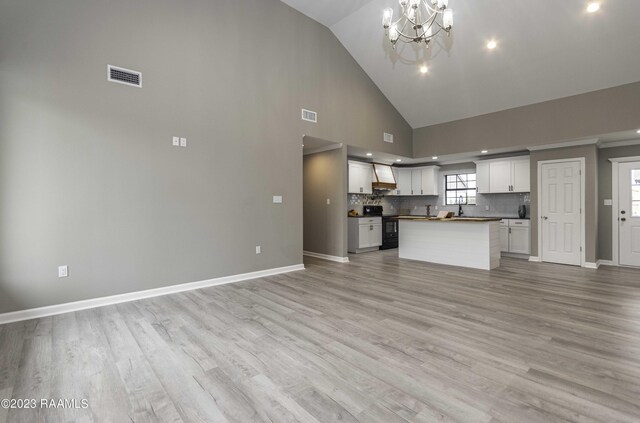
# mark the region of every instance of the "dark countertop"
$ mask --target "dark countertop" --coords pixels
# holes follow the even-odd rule
[[[431,217],[409,216],[400,216],[395,219],[402,220],[408,220],[413,221],[428,222],[463,223],[477,223],[498,222],[503,219],[497,218],[473,217],[461,217],[443,218]]]
[[[524,220],[530,220],[530,216],[522,219],[518,217],[508,216],[479,216],[467,215],[463,215],[462,218],[473,218],[492,219],[496,219],[503,220],[501,219]],[[416,217],[421,218],[432,217],[432,218],[437,216],[433,215],[429,216],[423,215],[402,215],[406,217]],[[385,215],[382,217],[397,217],[402,216],[397,214],[395,215]],[[458,217],[457,215],[453,217]]]

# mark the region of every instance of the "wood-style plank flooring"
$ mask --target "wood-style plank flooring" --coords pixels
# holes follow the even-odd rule
[[[398,260],[397,250],[353,256],[347,265],[307,258],[305,271],[41,319],[0,326],[0,398],[88,399],[89,409],[0,410],[0,422],[72,421],[77,422],[337,422],[640,422],[640,270],[606,267],[597,271],[507,259],[499,270],[487,272]]]

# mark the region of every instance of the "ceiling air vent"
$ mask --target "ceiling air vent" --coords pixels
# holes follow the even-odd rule
[[[302,120],[311,122],[316,123],[317,123],[317,113],[313,111],[302,109]]]
[[[393,134],[385,133],[384,132],[383,141],[389,143],[393,143],[394,141]]]
[[[118,67],[110,65],[108,65],[108,81],[114,82],[137,87],[141,87],[142,83],[142,73],[140,72]]]

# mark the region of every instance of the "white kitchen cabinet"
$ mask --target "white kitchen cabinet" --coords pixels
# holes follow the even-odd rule
[[[477,162],[476,168],[477,192],[481,194],[490,193],[490,169],[489,162]]]
[[[392,191],[390,195],[409,196],[437,196],[439,192],[439,167],[434,166],[419,168],[394,168],[394,173],[397,185],[397,189]]]
[[[358,194],[373,194],[372,183],[373,181],[372,176],[373,169],[371,164],[353,161],[348,161],[348,192]]]
[[[378,250],[382,243],[382,217],[362,217],[358,218],[350,217],[348,221],[348,251],[351,253],[360,253]]]
[[[507,219],[503,219],[500,223],[500,241],[501,251],[504,252],[508,252],[509,250],[509,220]]]
[[[501,222],[500,233],[501,248],[502,252],[517,254],[528,255],[530,254],[530,221],[522,219],[505,219]]]
[[[412,168],[411,171],[411,195],[421,195],[422,189],[422,168]]]
[[[410,195],[411,191],[411,169],[403,168],[395,168],[394,166],[393,170],[396,181],[397,186],[395,190],[391,190],[388,195],[397,196],[406,195]]]
[[[437,196],[439,191],[438,187],[439,185],[439,167],[435,166],[428,167],[422,168],[421,175],[421,195],[433,196]]]
[[[490,193],[507,193],[512,191],[510,189],[511,185],[511,163],[508,159],[504,161],[493,161],[489,163],[490,183]]]
[[[476,162],[476,169],[478,185],[478,193],[485,194],[496,193],[521,193],[530,192],[530,158],[528,157],[520,157],[499,159]]]
[[[511,164],[512,168],[511,173],[511,192],[530,192],[530,159],[527,157],[526,159],[518,160],[512,160]]]

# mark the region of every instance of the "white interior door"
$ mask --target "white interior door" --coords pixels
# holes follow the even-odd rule
[[[541,255],[542,261],[581,266],[581,240],[582,236],[581,219],[581,179],[580,172],[582,164],[578,161],[557,163],[549,163],[541,165],[541,185],[540,198],[541,210],[542,242]]]
[[[619,215],[618,219],[619,227],[619,260],[621,265],[634,266],[640,267],[640,162],[630,162],[628,163],[620,163],[619,168],[619,185],[618,205]]]

